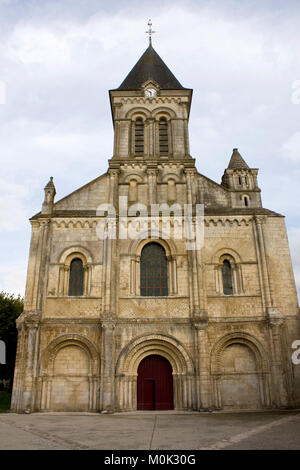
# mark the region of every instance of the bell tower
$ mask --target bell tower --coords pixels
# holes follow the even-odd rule
[[[113,160],[124,161],[161,161],[190,159],[188,128],[188,123],[192,94],[192,90],[183,87],[169,69],[154,49],[150,37],[149,46],[119,87],[109,92],[114,128],[114,145]]]

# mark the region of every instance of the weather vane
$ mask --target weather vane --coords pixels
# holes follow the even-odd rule
[[[156,32],[152,30],[152,22],[150,18],[148,22],[149,23],[147,23],[149,27],[149,28],[145,33],[149,35],[149,45],[152,45],[152,37],[151,39],[152,34],[156,33]]]

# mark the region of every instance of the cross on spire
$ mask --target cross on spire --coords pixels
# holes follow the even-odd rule
[[[152,30],[152,22],[150,18],[148,22],[148,24],[147,22],[149,28],[145,33],[149,35],[149,45],[152,45],[152,34],[156,33],[156,32]]]

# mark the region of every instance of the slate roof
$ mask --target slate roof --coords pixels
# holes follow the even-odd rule
[[[172,90],[185,89],[179,82],[166,65],[151,45],[151,43],[144,53],[129,73],[118,89],[119,90],[137,90],[141,88],[142,84],[151,79],[158,83],[161,89]]]
[[[249,167],[244,160],[238,151],[238,150],[236,147],[233,151],[228,167],[230,169],[249,169]]]

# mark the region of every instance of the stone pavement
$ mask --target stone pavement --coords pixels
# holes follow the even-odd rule
[[[223,412],[210,413],[160,412],[141,412],[106,414],[58,413],[15,414],[11,413],[0,414],[0,450],[83,450],[98,449],[125,450],[129,449],[140,450],[198,450],[207,449],[211,450],[234,449],[268,449],[275,450],[279,449],[294,450],[300,449],[300,410],[292,411],[248,412],[237,413]]]

